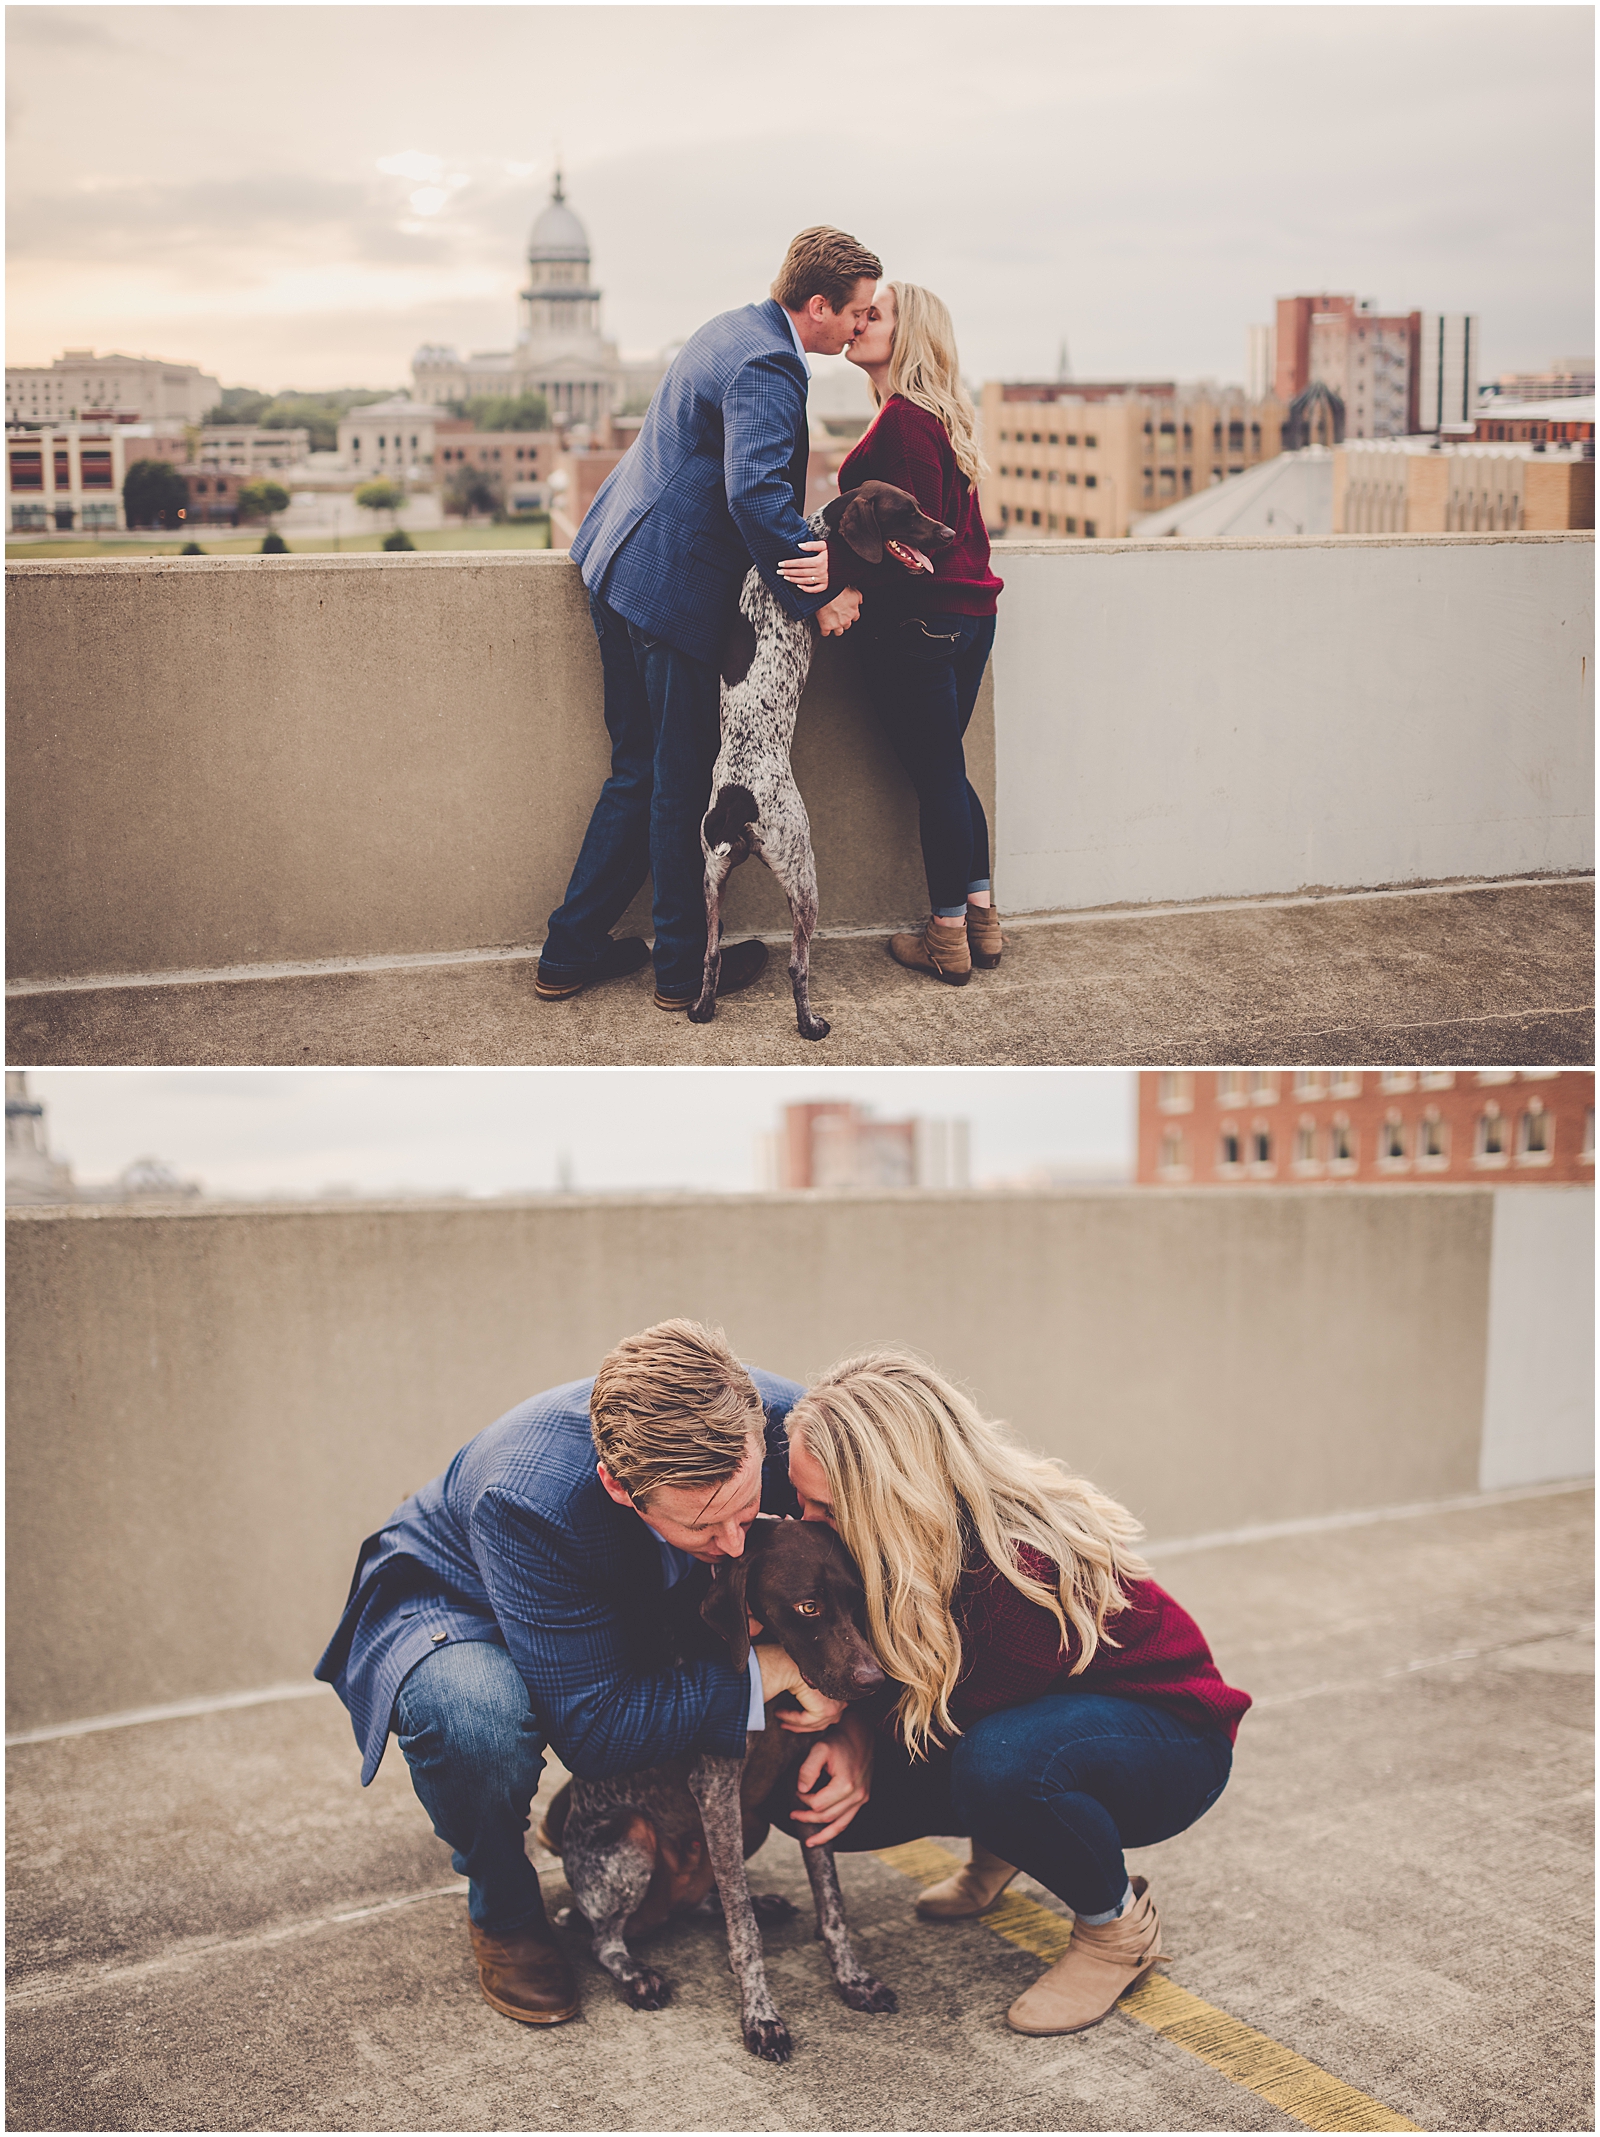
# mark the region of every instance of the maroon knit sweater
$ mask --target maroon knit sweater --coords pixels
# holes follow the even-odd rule
[[[975,491],[958,468],[944,425],[934,415],[896,395],[889,396],[872,427],[840,466],[837,482],[843,495],[870,479],[888,482],[912,494],[926,515],[956,530],[956,543],[932,555],[934,574],[882,574],[870,598],[903,615],[993,615],[1003,583],[991,570],[989,541]]]
[[[963,1572],[951,1602],[963,1646],[963,1672],[951,1701],[952,1718],[964,1729],[987,1713],[1031,1701],[1049,1692],[1075,1689],[1148,1701],[1166,1707],[1199,1728],[1223,1731],[1232,1741],[1252,1699],[1223,1682],[1199,1627],[1161,1587],[1149,1580],[1125,1584],[1129,1607],[1108,1620],[1107,1627],[1119,1644],[1112,1648],[1102,1639],[1088,1668],[1074,1677],[1068,1674],[1076,1646],[1064,1647],[1053,1615],[1021,1595],[987,1559]],[[1021,1569],[1049,1586],[1059,1579],[1057,1566],[1025,1545],[1018,1548]]]

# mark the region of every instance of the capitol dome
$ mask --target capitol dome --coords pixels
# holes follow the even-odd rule
[[[586,264],[590,258],[590,245],[584,227],[566,204],[559,169],[555,176],[552,198],[533,226],[528,241],[529,262],[572,262]]]

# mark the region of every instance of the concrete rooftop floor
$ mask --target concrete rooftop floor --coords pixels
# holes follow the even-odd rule
[[[709,1027],[653,1008],[649,970],[554,1006],[535,999],[530,954],[153,985],[117,985],[13,996],[8,1005],[7,1061],[16,1066],[94,1064],[530,1064],[553,1065],[1200,1064],[1245,1060],[1272,1066],[1331,1059],[1458,1065],[1569,1065],[1593,1060],[1594,880],[1568,879],[1026,919],[1013,927],[1002,967],[954,990],[895,966],[885,954],[886,933],[822,935],[813,948],[813,1005],[834,1027],[827,1041],[802,1042],[795,1029],[782,942],[757,985],[724,1003]]]
[[[704,1918],[673,1923],[644,1946],[676,1988],[667,2010],[632,2014],[585,1955],[582,2017],[554,2029],[523,2029],[478,1998],[459,1883],[413,1796],[396,1750],[363,1795],[350,1728],[331,1694],[12,1747],[9,1764],[9,2128],[30,2129],[1242,2131],[1317,2128],[1591,2130],[1592,1491],[1569,1487],[1274,1538],[1160,1552],[1155,1572],[1205,1626],[1225,1675],[1254,1693],[1229,1791],[1191,1832],[1136,1856],[1162,1907],[1171,1991],[1140,1992],[1091,2033],[1049,2041],[1010,2034],[1001,2014],[1041,1964],[1013,1940],[1062,1923],[1059,1904],[1033,1887],[1015,1920],[925,1926],[911,1912],[918,1880],[878,1857],[840,1857],[857,1948],[901,1996],[897,2017],[856,2016],[836,2001],[805,1914],[767,1935],[771,1981],[798,2046],[787,2068],[759,2064],[742,2049],[720,1927]],[[797,1847],[775,1837],[754,1861],[754,1886],[806,1897]],[[536,1854],[553,1905],[566,1897],[557,1864]]]

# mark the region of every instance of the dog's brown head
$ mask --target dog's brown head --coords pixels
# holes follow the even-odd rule
[[[862,561],[877,567],[887,555],[899,568],[916,573],[931,573],[935,567],[925,550],[946,548],[957,539],[953,529],[927,517],[909,492],[874,479],[830,501],[823,511],[824,522]]]
[[[828,1697],[845,1702],[860,1700],[886,1683],[885,1676],[867,1641],[864,1588],[854,1562],[835,1532],[825,1523],[759,1519],[748,1532],[742,1557],[716,1561],[712,1587],[702,1606],[703,1620],[727,1642],[736,1669],[745,1667],[749,1651],[748,1617],[752,1616],[794,1659],[808,1683]]]

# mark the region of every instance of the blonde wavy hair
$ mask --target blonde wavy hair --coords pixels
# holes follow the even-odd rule
[[[886,394],[879,395],[875,383],[868,380],[878,405],[891,394],[896,394],[934,415],[946,429],[958,467],[974,489],[987,465],[977,448],[975,411],[961,379],[952,318],[944,302],[931,292],[915,284],[893,281],[884,286],[894,294],[896,324],[889,365]]]
[[[1029,1455],[927,1362],[904,1350],[882,1349],[845,1361],[823,1376],[789,1412],[788,1431],[827,1476],[836,1529],[856,1560],[865,1583],[870,1639],[886,1672],[905,1687],[896,1712],[898,1729],[913,1757],[924,1757],[935,1740],[959,1734],[948,1707],[962,1668],[961,1638],[950,1604],[963,1567],[987,1559],[1020,1594],[1057,1617],[1064,1643],[1076,1639],[1075,1675],[1085,1669],[1101,1643],[1115,1646],[1106,1621],[1127,1606],[1123,1583],[1147,1577],[1148,1569],[1131,1547],[1143,1529],[1123,1507],[1053,1461]],[[1055,1589],[1022,1571],[1016,1552],[1026,1543],[1061,1569]]]

